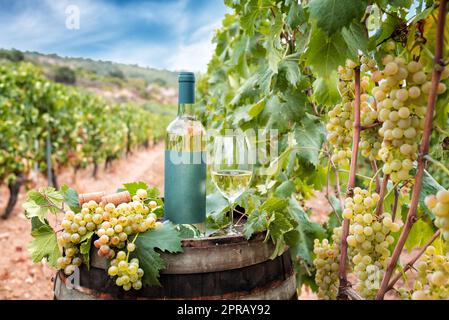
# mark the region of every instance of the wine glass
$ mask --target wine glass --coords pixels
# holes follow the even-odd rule
[[[214,138],[213,153],[213,159],[211,171],[212,180],[214,184],[220,192],[229,202],[230,214],[230,226],[226,229],[227,235],[235,235],[239,234],[235,227],[233,219],[233,213],[236,200],[248,189],[253,173],[253,163],[251,155],[251,146],[247,137],[243,133],[239,134],[232,133],[218,136]]]

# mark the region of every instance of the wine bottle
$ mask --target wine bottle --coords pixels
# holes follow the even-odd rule
[[[165,178],[164,189],[165,211],[165,218],[176,224],[192,224],[201,229],[204,225],[205,220],[206,190],[205,129],[201,123],[196,117],[194,112],[195,92],[195,75],[191,72],[181,72],[178,77],[179,87],[178,110],[178,115],[167,127],[165,143]]]

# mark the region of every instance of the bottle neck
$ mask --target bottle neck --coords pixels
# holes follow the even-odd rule
[[[194,104],[190,103],[179,103],[178,106],[178,117],[182,117],[197,118],[195,117],[194,108]]]

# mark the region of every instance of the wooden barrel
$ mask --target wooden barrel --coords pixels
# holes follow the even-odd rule
[[[228,299],[297,299],[295,274],[290,255],[288,250],[274,259],[269,259],[275,247],[269,242],[264,242],[264,234],[258,234],[248,241],[242,236],[213,237],[200,239],[186,239],[182,241],[183,252],[178,254],[161,253],[162,258],[166,261],[167,267],[161,272],[160,281],[162,286],[145,286],[140,290],[127,292],[115,285],[113,281],[105,272],[106,262],[95,253],[91,251],[91,268],[80,267],[79,284],[75,285],[69,283],[63,273],[59,272],[55,278],[55,299],[61,300],[126,299],[196,299],[205,300]]]

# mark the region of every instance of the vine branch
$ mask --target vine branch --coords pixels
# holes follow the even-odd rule
[[[361,95],[360,74],[360,66],[354,69],[355,76],[354,81],[355,92],[354,111],[354,119],[353,138],[351,159],[350,170],[347,188],[347,195],[352,197],[356,179],[356,173],[358,153],[358,148],[359,144],[361,127],[360,112]],[[348,248],[347,239],[349,232],[349,219],[344,219],[343,223],[341,245],[341,250],[339,270],[339,286],[337,298],[344,300],[350,299],[347,290],[351,286],[347,279],[347,260]]]
[[[378,218],[382,213],[384,208],[383,205],[383,204],[387,190],[388,183],[389,179],[389,175],[387,174],[385,175],[384,175],[380,189],[379,200],[376,207],[376,211],[375,213]]]
[[[376,300],[382,300],[386,293],[393,273],[408,236],[413,225],[417,218],[417,209],[421,190],[424,171],[426,164],[426,156],[429,150],[430,137],[432,132],[433,117],[437,98],[437,92],[439,81],[441,77],[442,67],[442,62],[444,38],[444,30],[447,7],[447,0],[441,0],[439,6],[439,12],[437,24],[437,29],[435,50],[434,63],[431,86],[428,99],[427,113],[425,119],[422,142],[420,146],[418,158],[418,164],[411,202],[406,222],[387,268],[379,290],[376,296]]]

